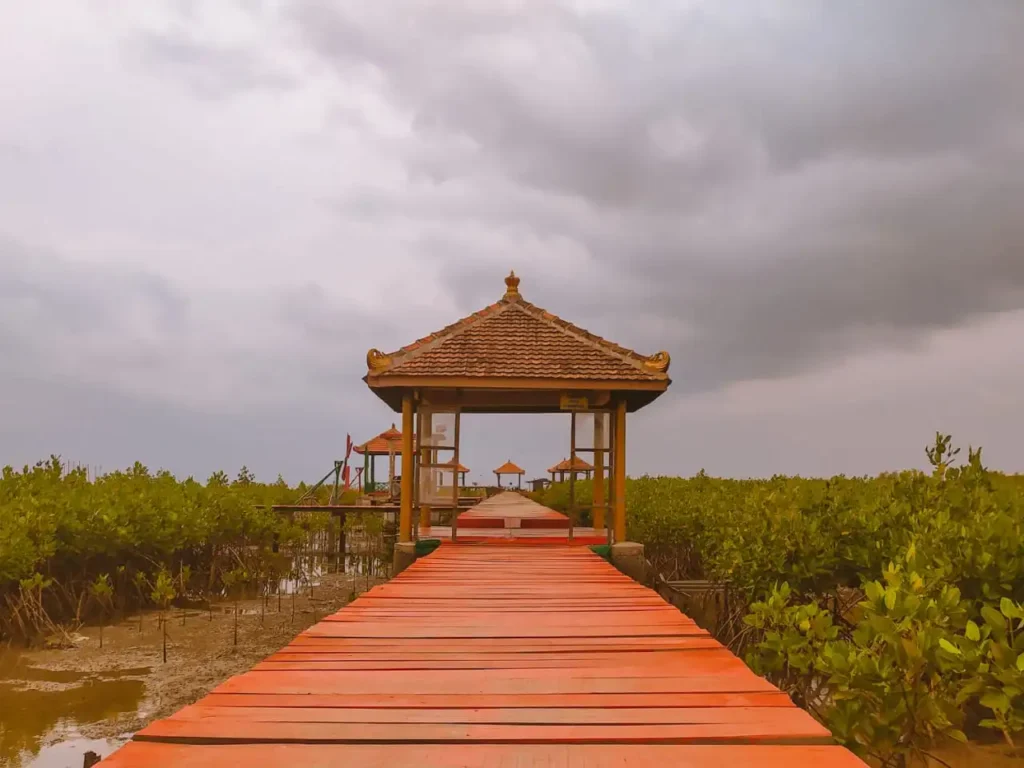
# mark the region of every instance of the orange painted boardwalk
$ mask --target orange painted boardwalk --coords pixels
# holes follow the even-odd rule
[[[485,500],[458,516],[458,542],[463,543],[514,543],[527,540],[536,544],[570,544],[570,520],[566,515],[539,504],[517,493],[505,492]],[[607,542],[607,531],[577,526],[571,532],[571,544],[602,544]],[[423,531],[421,536],[451,540],[451,528],[447,526],[433,526],[429,532]]]
[[[851,768],[865,765],[831,741],[828,732],[683,615],[583,547],[469,546],[446,544],[385,585],[377,586],[246,673],[228,680],[199,702],[147,727],[102,764],[113,767],[166,765],[178,768],[242,765],[251,768],[278,766],[648,766],[796,768]]]

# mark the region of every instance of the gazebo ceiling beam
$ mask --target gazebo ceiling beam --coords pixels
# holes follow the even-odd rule
[[[420,396],[419,404],[437,408],[454,408],[466,413],[569,413],[561,407],[561,397],[567,390],[563,388],[540,390],[475,389],[453,387],[448,390],[415,386],[405,387],[374,387],[372,391],[391,408],[400,411],[403,395],[418,392]],[[588,408],[613,410],[616,401],[624,400],[630,412],[637,410],[655,399],[662,392],[640,389],[623,391],[611,390],[598,391],[598,396],[591,400],[589,394],[594,391],[587,389],[574,394],[588,398]]]

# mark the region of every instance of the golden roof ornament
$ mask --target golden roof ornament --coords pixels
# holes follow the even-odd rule
[[[504,298],[509,299],[520,297],[519,288],[520,278],[515,275],[514,270],[511,270],[509,276],[505,277],[506,290]]]
[[[662,373],[666,373],[670,365],[670,357],[668,351],[660,351],[645,359],[644,366],[649,370]]]
[[[374,348],[367,351],[366,361],[368,370],[372,373],[376,373],[381,371],[388,367],[391,363],[391,357]]]

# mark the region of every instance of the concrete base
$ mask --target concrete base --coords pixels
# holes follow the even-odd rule
[[[416,559],[416,547],[415,542],[397,542],[395,546],[393,560],[393,571],[392,576],[396,576],[410,566]]]
[[[646,577],[646,561],[644,555],[644,548],[642,544],[634,542],[622,542],[611,545],[611,563],[623,573],[641,584],[645,583]]]

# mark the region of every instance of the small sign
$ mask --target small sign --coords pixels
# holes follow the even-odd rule
[[[588,410],[588,398],[584,396],[571,396],[563,393],[560,397],[560,409],[573,411]]]

